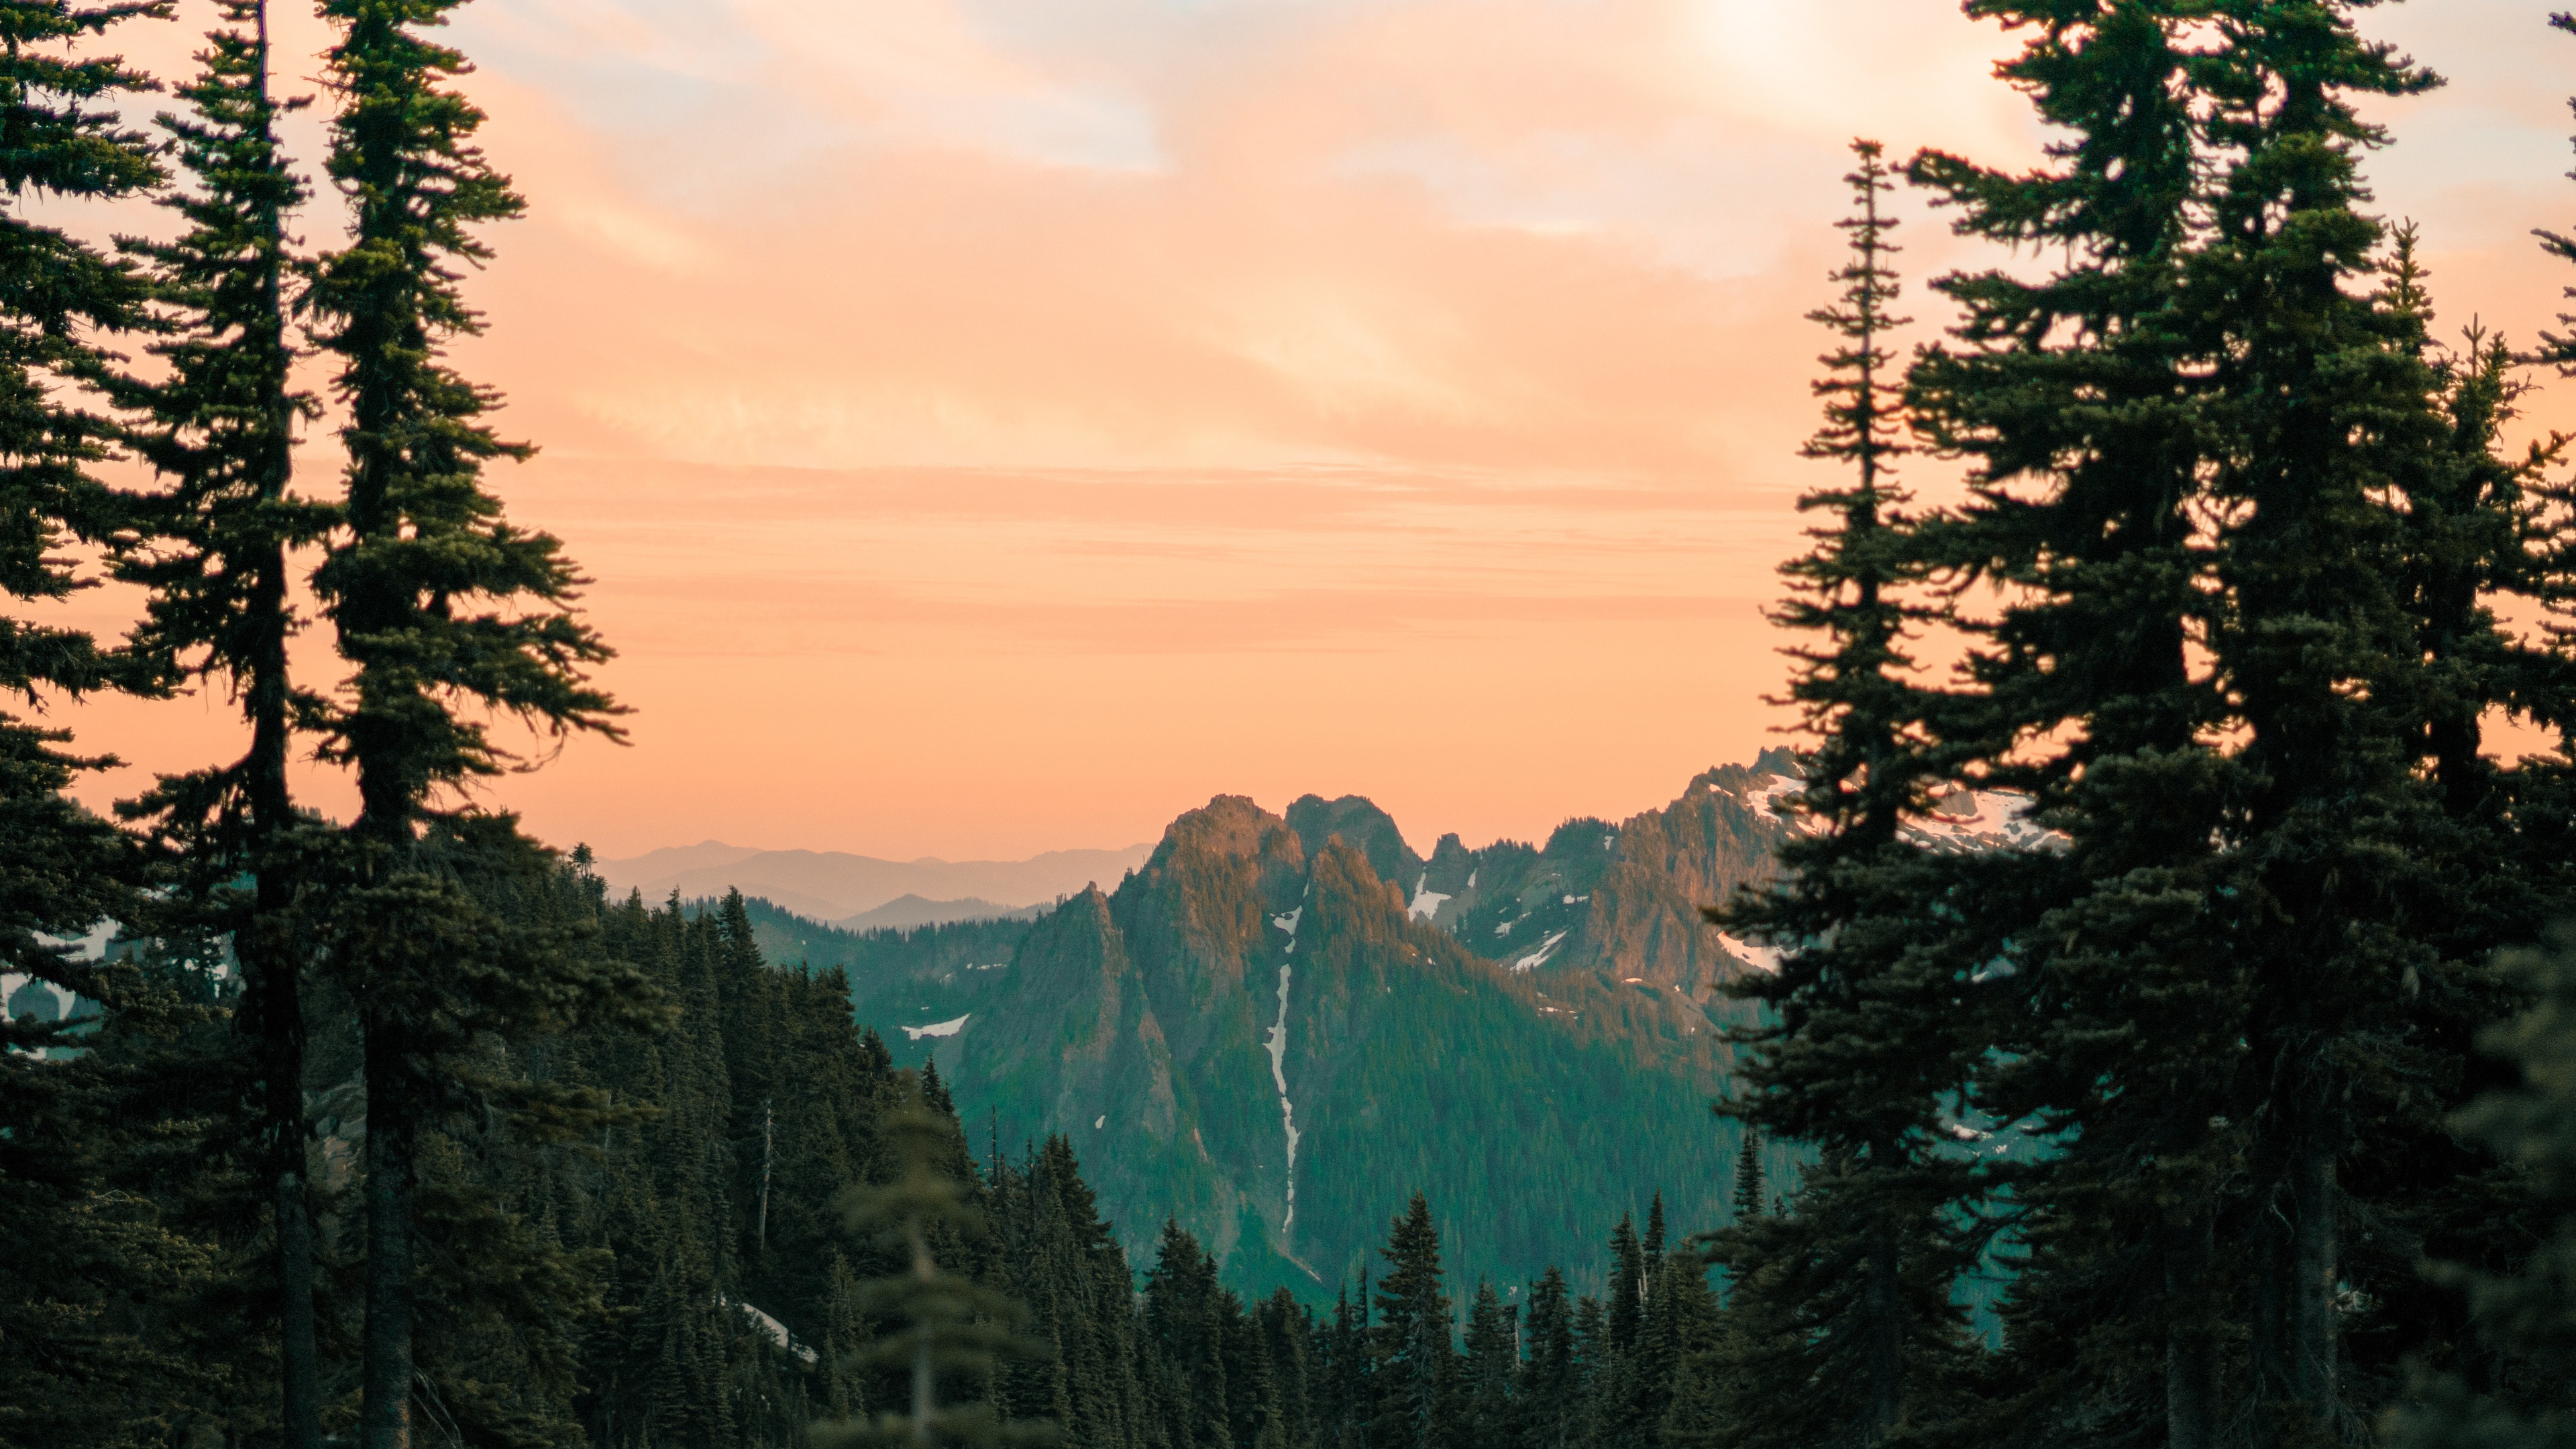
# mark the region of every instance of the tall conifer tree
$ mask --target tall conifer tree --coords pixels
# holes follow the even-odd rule
[[[66,752],[67,733],[36,727],[16,712],[111,688],[154,689],[156,670],[102,650],[87,633],[36,623],[13,612],[0,619],[0,764],[0,968],[91,1006],[0,1021],[0,1251],[13,1265],[0,1292],[0,1372],[11,1382],[0,1437],[14,1443],[113,1442],[137,1408],[122,1391],[134,1353],[110,1328],[109,1305],[134,1298],[132,1251],[149,1241],[123,1213],[100,1201],[103,1133],[116,1129],[112,1115],[98,1114],[99,1064],[44,1059],[126,1003],[105,967],[58,946],[109,919],[132,921],[133,857],[118,832],[66,796],[76,775],[107,763]],[[113,364],[96,339],[140,324],[146,287],[133,269],[27,214],[34,200],[108,201],[135,195],[161,180],[149,140],[120,120],[120,106],[151,82],[116,56],[91,50],[123,20],[167,12],[160,3],[84,6],[58,1],[0,6],[0,184],[9,195],[0,212],[0,589],[11,601],[55,602],[86,586],[63,546],[109,539],[125,525],[115,499],[89,470],[113,435],[109,422],[84,405],[85,391],[107,381]]]
[[[2551,819],[2547,768],[2524,773],[2517,826],[2503,777],[2478,756],[2477,719],[2497,705],[2563,718],[2551,667],[2498,635],[2486,601],[2502,591],[2551,595],[2562,549],[2524,508],[2531,470],[2496,458],[2497,359],[2449,367],[2427,353],[2420,268],[2361,207],[2358,157],[2385,138],[2356,115],[2354,96],[2411,94],[2432,79],[2352,30],[2357,4],[2130,3],[2078,8],[1979,0],[1968,7],[2033,33],[2007,71],[2062,134],[2045,168],[2004,174],[1928,153],[1911,170],[1959,207],[1961,231],[2062,256],[2048,276],[1983,271],[1942,280],[1966,319],[1911,375],[1914,411],[1936,443],[1973,461],[1970,504],[1917,530],[1923,562],[1999,586],[1993,611],[1953,616],[1974,638],[1967,695],[1946,703],[1938,728],[1952,771],[2020,791],[2053,838],[1953,872],[1947,901],[1975,941],[1960,1017],[1983,1039],[1967,1103],[2047,1143],[2037,1162],[1988,1164],[1989,1209],[2027,1255],[2004,1309],[2010,1358],[1982,1434],[2061,1442],[2157,1414],[2169,1445],[2205,1449],[2234,1420],[2273,1444],[2351,1429],[2369,1394],[2350,1374],[2342,1284],[2384,1303],[2408,1290],[2381,1255],[2349,1255],[2340,1226],[2358,1216],[2431,1242],[2462,1227],[2426,1187],[2466,1168],[2435,1120],[2470,1033],[2502,1000],[2478,963],[2564,898],[2564,871],[2516,839]],[[2409,1324],[2372,1323],[2378,1351],[2426,1332],[2438,1306],[2410,1300]]]
[[[313,1237],[304,1178],[302,959],[288,914],[296,896],[291,835],[299,824],[286,776],[299,697],[288,675],[287,643],[297,624],[289,597],[289,549],[320,537],[330,512],[289,497],[294,426],[316,410],[289,380],[295,354],[286,333],[292,271],[284,220],[307,196],[287,165],[276,130],[286,106],[271,95],[266,0],[227,0],[192,83],[179,93],[189,112],[160,118],[191,185],[164,199],[188,224],[177,241],[143,248],[172,337],[152,346],[170,368],[164,381],[121,389],[144,418],[129,434],[136,452],[168,481],[165,490],[133,498],[134,531],[121,540],[117,574],[149,591],[134,646],[185,674],[224,682],[251,726],[247,751],[229,764],[163,780],[137,807],[181,853],[189,885],[173,902],[203,909],[205,928],[228,933],[246,985],[236,1022],[251,1042],[279,1295],[282,1420],[289,1445],[319,1445],[320,1386],[313,1303]]]
[[[1709,913],[1718,922],[1783,950],[1779,972],[1749,977],[1735,989],[1776,1012],[1737,1038],[1756,1047],[1744,1069],[1752,1093],[1730,1110],[1770,1136],[1807,1142],[1824,1154],[1836,1188],[1804,1200],[1784,1230],[1804,1240],[1779,1249],[1819,1261],[1819,1272],[1759,1279],[1772,1287],[1858,1284],[1829,1317],[1782,1305],[1805,1325],[1798,1342],[1779,1345],[1781,1372],[1793,1379],[1847,1373],[1860,1387],[1848,1402],[1858,1432],[1881,1438],[1915,1415],[1914,1395],[1934,1379],[1920,1356],[1956,1342],[1955,1314],[1918,1290],[1926,1267],[1947,1281],[1939,1211],[1967,1191],[1956,1163],[1940,1151],[1940,1099],[1962,1085],[1968,1066],[1953,1007],[1952,927],[1936,914],[1943,879],[1936,863],[1902,834],[1907,819],[1927,809],[1940,764],[1926,749],[1925,698],[1910,679],[1909,638],[1928,611],[1904,596],[1916,577],[1909,526],[1891,464],[1905,451],[1889,341],[1898,289],[1883,202],[1892,185],[1879,143],[1855,141],[1848,262],[1831,276],[1843,289],[1836,303],[1810,314],[1839,340],[1815,386],[1826,417],[1804,454],[1850,468],[1848,481],[1803,495],[1800,509],[1825,515],[1809,552],[1782,567],[1793,593],[1774,618],[1820,639],[1788,650],[1797,666],[1790,692],[1817,747],[1803,762],[1803,790],[1790,801],[1802,832],[1780,848],[1781,880]],[[1739,1294],[1757,1281],[1738,1271]]]
[[[1391,1221],[1387,1243],[1380,1251],[1388,1266],[1377,1286],[1375,1324],[1370,1330],[1375,1413],[1367,1441],[1375,1449],[1432,1449],[1455,1416],[1458,1378],[1453,1339],[1452,1303],[1445,1291],[1438,1233],[1424,1195],[1416,1191],[1405,1210]]]
[[[342,361],[334,386],[349,412],[344,523],[314,581],[351,672],[327,725],[329,754],[356,766],[361,812],[351,828],[356,884],[343,892],[342,960],[359,1000],[368,1075],[367,1310],[361,1439],[371,1449],[396,1449],[407,1440],[413,1377],[416,1145],[439,1076],[421,1029],[456,1005],[445,998],[493,983],[473,962],[438,962],[411,949],[453,904],[452,878],[419,858],[420,829],[438,790],[500,769],[507,757],[472,710],[493,710],[550,733],[617,733],[612,700],[583,677],[609,651],[570,607],[580,578],[554,538],[513,528],[482,477],[489,461],[528,456],[481,421],[496,399],[443,363],[447,343],[480,327],[460,293],[458,268],[490,257],[475,228],[519,214],[522,202],[471,141],[484,116],[449,85],[468,65],[461,53],[425,38],[457,0],[325,0],[321,13],[341,28],[326,69],[338,103],[326,169],[351,202],[351,244],[321,260],[312,295],[324,347]]]

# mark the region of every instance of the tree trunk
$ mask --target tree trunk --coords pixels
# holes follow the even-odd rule
[[[300,1000],[293,959],[273,950],[259,969],[264,979],[265,1135],[275,1174],[274,1208],[281,1335],[280,1352],[281,1438],[287,1449],[320,1449],[320,1383],[314,1298],[314,1243],[305,1176],[305,1118],[302,1081],[304,1049]],[[269,894],[264,872],[260,894]]]
[[[1868,1442],[1877,1442],[1893,1431],[1901,1419],[1904,1406],[1904,1375],[1903,1352],[1905,1329],[1901,1291],[1899,1246],[1894,1231],[1883,1224],[1873,1230],[1866,1257],[1865,1316],[1866,1351],[1869,1377],[1866,1434]]]
[[[416,1206],[412,1120],[403,1060],[405,1050],[397,1029],[371,1011],[365,1035],[368,1098],[366,1207],[367,1213],[366,1317],[362,1337],[361,1449],[409,1449],[414,1317],[413,1259]]]
[[[2289,1330],[2293,1394],[2310,1421],[2321,1429],[2333,1427],[2339,1411],[2339,1337],[2335,1297],[2339,1267],[2339,1198],[2335,1153],[2322,1121],[2310,1120],[2294,1147],[2291,1165],[2292,1238]]]
[[[2208,1300],[2212,1239],[2211,1225],[2206,1219],[2185,1227],[2166,1252],[2166,1311],[2171,1316],[2166,1341],[2166,1395],[2167,1449],[2212,1449],[2215,1443],[2216,1343],[2211,1327],[2214,1306]]]

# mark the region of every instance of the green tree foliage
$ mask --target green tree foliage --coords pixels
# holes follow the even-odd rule
[[[1957,1416],[1960,1432],[1990,1442],[2112,1442],[2148,1423],[2172,1446],[2211,1445],[2230,1423],[2257,1443],[2312,1443],[2351,1432],[2397,1388],[2397,1358],[2450,1351],[2458,1305],[2426,1294],[2409,1260],[2494,1240],[2517,1210],[2441,1126],[2475,1073],[2473,1032],[2511,1004],[2487,962],[2565,903],[2562,759],[2506,773],[2480,754],[2480,721],[2498,709],[2567,718],[2562,665],[2496,626],[2495,601],[2558,599],[2566,554],[2544,450],[2499,456],[2498,425],[2510,414],[2509,356],[2490,339],[2433,347],[2422,275],[2405,236],[2364,211],[2359,158],[2386,138],[2356,108],[2434,83],[2351,18],[2365,6],[2150,1],[2091,7],[1977,2],[1968,7],[2024,31],[2007,73],[2058,131],[2047,165],[1999,172],[1936,153],[1908,169],[1958,215],[1962,232],[2035,250],[2047,267],[1955,274],[1937,285],[1962,306],[1952,341],[1919,356],[1907,380],[1916,425],[1971,468],[1966,505],[1875,535],[1968,646],[1960,689],[1917,701],[1919,783],[2020,791],[2024,817],[2051,833],[1987,857],[1923,861],[1842,879],[1895,882],[1886,933],[1847,912],[1760,923],[1789,949],[1781,992],[1783,1046],[1759,1065],[1746,1112],[1818,1153],[1787,1219],[1736,1227],[1716,1245],[1732,1277],[1730,1349],[1747,1366],[1792,1364],[1836,1336],[1814,1313],[1844,1302],[1866,1323],[1892,1301],[1905,1321],[1959,1297],[1962,1273],[1994,1244],[2018,1268],[2001,1312],[2000,1360],[1932,1377],[1980,1392],[1924,1415],[1875,1395],[1870,1429],[1896,1435]],[[1772,1063],[1812,1054],[1796,1110],[1769,1113]],[[1881,984],[1869,1014],[1800,1015],[1801,987],[1829,1001]],[[1816,1437],[1787,1395],[1761,1432]],[[1888,831],[1931,802],[1887,796]],[[1884,1191],[1883,1163],[1924,1189],[1908,1200]]]
[[[2439,1265],[2434,1276],[2469,1296],[2479,1343],[2456,1370],[2434,1374],[2421,1388],[2422,1403],[2389,1414],[2383,1433],[2396,1449],[2552,1449],[2576,1440],[2576,1228],[2576,944],[2562,930],[2546,952],[2520,953],[2511,968],[2535,1001],[2528,1010],[2482,1034],[2481,1045],[2519,1067],[2521,1084],[2481,1095],[2454,1119],[2460,1131],[2494,1151],[2506,1169],[2528,1182],[2544,1215],[2516,1271],[2503,1275],[2463,1262]]]
[[[1451,1302],[1445,1291],[1438,1232],[1424,1196],[1417,1192],[1404,1212],[1393,1221],[1382,1253],[1387,1269],[1378,1282],[1370,1347],[1376,1406],[1367,1441],[1373,1445],[1433,1448],[1443,1443],[1443,1430],[1458,1421],[1462,1405]]]
[[[12,1266],[0,1294],[0,1377],[11,1385],[0,1411],[0,1443],[121,1443],[155,1435],[158,1404],[178,1388],[171,1349],[122,1304],[186,1299],[202,1275],[201,1245],[174,1235],[151,1201],[133,1199],[134,1166],[153,1144],[124,1130],[134,1100],[126,1040],[161,1029],[165,1003],[136,975],[64,947],[106,921],[132,921],[138,861],[118,832],[65,796],[77,773],[108,763],[70,753],[67,735],[0,711],[0,973],[26,979],[19,999],[40,995],[48,1008],[0,1022],[0,1249]],[[0,9],[0,180],[11,200],[0,212],[0,589],[16,602],[58,601],[93,582],[77,574],[66,545],[109,541],[124,526],[118,501],[91,471],[115,432],[94,406],[113,364],[97,339],[140,323],[147,290],[134,269],[25,214],[36,197],[101,202],[138,194],[162,179],[148,138],[120,120],[120,107],[149,81],[98,46],[121,21],[162,12],[160,5],[35,3]],[[162,683],[150,662],[102,650],[89,635],[12,615],[0,620],[0,687],[21,711],[105,689],[152,690]],[[70,1059],[75,1037],[121,1048]]]
[[[898,1254],[898,1270],[859,1285],[860,1310],[890,1323],[867,1352],[873,1366],[900,1371],[909,1380],[905,1409],[882,1411],[871,1424],[816,1432],[819,1444],[870,1443],[911,1445],[1020,1443],[1045,1437],[1038,1422],[1002,1420],[981,1393],[992,1383],[1001,1356],[1032,1351],[1017,1329],[1028,1312],[1016,1299],[967,1275],[941,1268],[933,1243],[956,1255],[964,1240],[982,1236],[987,1225],[974,1199],[971,1169],[962,1177],[953,1170],[961,1155],[954,1115],[932,1101],[925,1082],[917,1100],[900,1102],[878,1124],[894,1170],[889,1181],[846,1189],[839,1201],[852,1237]],[[979,1395],[971,1402],[957,1402],[960,1392]]]
[[[189,111],[159,118],[190,187],[163,196],[188,229],[167,245],[128,244],[150,267],[168,376],[156,384],[125,383],[123,400],[142,415],[127,431],[129,446],[167,482],[163,489],[129,497],[130,531],[118,537],[117,576],[148,591],[133,648],[171,673],[226,685],[251,728],[248,749],[235,761],[165,779],[131,810],[147,819],[179,864],[184,886],[167,897],[155,929],[226,932],[244,979],[234,1019],[249,1047],[277,1278],[282,1423],[288,1444],[318,1446],[321,1387],[313,1302],[314,1252],[305,1170],[303,963],[292,925],[297,855],[309,849],[287,782],[295,711],[313,705],[292,686],[286,649],[297,622],[290,601],[289,549],[321,537],[330,511],[289,496],[294,425],[315,415],[314,402],[289,380],[296,353],[287,335],[292,269],[284,220],[307,196],[287,165],[276,127],[290,105],[271,96],[266,0],[228,0],[200,55],[200,74],[177,94]]]
[[[445,346],[479,326],[459,294],[456,267],[489,257],[474,228],[518,214],[522,202],[471,142],[483,115],[446,84],[467,67],[463,55],[423,38],[454,0],[329,0],[322,13],[341,28],[326,71],[339,100],[326,170],[351,200],[351,243],[318,264],[311,297],[349,421],[341,434],[350,459],[340,529],[313,581],[352,672],[324,722],[327,757],[354,764],[362,810],[351,828],[350,884],[333,901],[331,941],[364,1023],[368,1111],[368,1296],[361,1442],[390,1449],[407,1441],[411,1412],[420,1121],[447,1094],[440,1054],[456,1050],[433,1025],[474,1015],[482,1004],[457,993],[503,984],[543,959],[450,926],[464,899],[449,862],[503,851],[494,822],[464,823],[453,837],[464,857],[425,849],[418,832],[437,789],[498,770],[505,757],[478,711],[495,710],[558,736],[580,730],[616,735],[614,704],[582,675],[608,651],[569,607],[579,577],[553,538],[512,528],[481,478],[486,462],[528,455],[479,421],[495,399],[442,363]]]
[[[1797,665],[1790,692],[1817,747],[1803,762],[1804,789],[1791,803],[1805,833],[1781,848],[1779,882],[1710,912],[1713,920],[1783,950],[1779,971],[1748,977],[1733,989],[1772,1008],[1763,1021],[1735,1035],[1755,1048],[1743,1071],[1751,1093],[1728,1110],[1765,1134],[1804,1142],[1825,1156],[1834,1190],[1808,1193],[1795,1216],[1765,1225],[1765,1250],[1808,1265],[1807,1272],[1748,1273],[1741,1239],[1723,1248],[1739,1294],[1807,1294],[1764,1311],[1798,1329],[1743,1365],[1771,1372],[1770,1392],[1824,1434],[1876,1439],[1935,1417],[1936,1389],[1961,1344],[1961,1316],[1923,1281],[1947,1283],[1959,1259],[1941,1213],[1969,1193],[1962,1165],[1946,1149],[1939,1100],[1963,1086],[1971,1061],[1954,1004],[1959,932],[1941,910],[1946,864],[1902,835],[1906,820],[1927,810],[1938,770],[1923,722],[1932,705],[1910,679],[1909,639],[1929,611],[1903,594],[1920,569],[1891,470],[1903,408],[1886,378],[1897,288],[1883,200],[1892,185],[1877,142],[1855,141],[1849,261],[1831,276],[1844,289],[1837,302],[1810,315],[1839,339],[1815,388],[1826,417],[1805,455],[1849,467],[1850,481],[1803,495],[1800,508],[1827,515],[1808,553],[1782,567],[1793,589],[1776,622],[1821,638],[1790,650]],[[1816,1396],[1800,1387],[1830,1378],[1857,1386],[1850,1395]],[[1614,1287],[1610,1343],[1618,1350],[1629,1331]]]

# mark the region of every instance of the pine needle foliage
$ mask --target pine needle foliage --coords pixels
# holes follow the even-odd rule
[[[289,551],[322,538],[333,510],[289,495],[295,427],[318,409],[290,380],[297,353],[288,333],[295,270],[285,220],[308,196],[288,165],[276,127],[297,105],[271,96],[266,0],[226,0],[190,83],[176,93],[188,111],[158,118],[189,186],[161,198],[187,227],[174,242],[125,244],[150,270],[163,380],[123,380],[120,399],[142,416],[127,427],[127,445],[164,480],[163,488],[127,496],[132,522],[117,543],[115,574],[148,592],[131,647],[174,677],[221,682],[241,708],[252,738],[239,760],[163,779],[125,812],[145,821],[177,866],[181,888],[161,900],[158,928],[226,933],[246,982],[235,1019],[252,1057],[277,1281],[284,1437],[299,1449],[319,1445],[321,1393],[314,1307],[314,1248],[305,1167],[303,961],[291,919],[298,859],[321,845],[318,828],[296,811],[287,782],[295,719],[319,707],[290,680],[287,649],[299,623],[290,600]]]
[[[1940,1097],[1961,1087],[1969,1066],[1954,1005],[1953,923],[1941,917],[1942,867],[1901,833],[1908,817],[1928,810],[1941,767],[1922,722],[1933,703],[1911,678],[1910,638],[1937,610],[1908,596],[1919,580],[1910,523],[1891,472],[1903,410],[1887,342],[1898,286],[1882,201],[1892,185],[1877,142],[1855,141],[1848,262],[1830,277],[1843,288],[1839,301],[1811,315],[1839,339],[1816,386],[1826,417],[1805,455],[1847,466],[1850,481],[1804,494],[1801,509],[1826,515],[1808,552],[1782,567],[1792,592],[1774,620],[1823,641],[1791,647],[1792,690],[1815,748],[1802,761],[1803,789],[1786,804],[1801,833],[1779,848],[1780,878],[1709,913],[1723,927],[1782,949],[1778,972],[1748,975],[1729,989],[1771,1009],[1733,1038],[1754,1048],[1741,1070],[1750,1092],[1726,1110],[1766,1136],[1805,1143],[1836,1165],[1836,1190],[1815,1195],[1769,1232],[1764,1250],[1838,1266],[1833,1274],[1754,1273],[1745,1235],[1719,1246],[1740,1300],[1769,1291],[1827,1295],[1763,1310],[1796,1333],[1770,1346],[1776,1395],[1849,1420],[1829,1431],[1872,1443],[1926,1416],[1939,1364],[1960,1345],[1960,1315],[1910,1288],[1927,1274],[1946,1284],[1961,1251],[1940,1228],[1942,1209],[1968,1192],[1959,1163],[1941,1149]],[[1796,1387],[1829,1373],[1849,1377],[1862,1391],[1819,1403]]]
[[[902,1373],[910,1380],[907,1410],[881,1412],[872,1422],[817,1426],[812,1437],[824,1449],[839,1445],[981,1445],[1053,1442],[1055,1424],[1002,1419],[989,1401],[964,1399],[987,1386],[1005,1356],[1024,1356],[1041,1351],[1021,1331],[1029,1316],[1026,1306],[1000,1289],[942,1267],[934,1251],[934,1240],[955,1244],[984,1235],[987,1224],[969,1185],[950,1170],[960,1146],[954,1117],[920,1100],[893,1108],[879,1124],[895,1170],[890,1182],[848,1189],[840,1199],[846,1230],[861,1243],[898,1252],[899,1270],[859,1285],[860,1310],[891,1325],[864,1354],[869,1365]]]
[[[2576,939],[2562,928],[2545,949],[2516,953],[2509,967],[2534,1000],[2529,1009],[2483,1033],[2486,1048],[2518,1066],[2521,1082],[2480,1096],[2454,1118],[2461,1132],[2493,1150],[2510,1171],[2527,1182],[2548,1217],[2513,1271],[2501,1273],[2457,1261],[2435,1266],[2435,1277],[2468,1295],[2484,1351],[2455,1371],[2425,1374],[2416,1391],[2420,1402],[2389,1413],[2381,1428],[2392,1449],[2554,1449],[2576,1443]]]
[[[444,364],[445,348],[481,325],[461,297],[459,268],[490,259],[477,227],[518,215],[523,202],[472,142],[484,115],[449,84],[469,68],[461,53],[427,39],[454,0],[326,0],[321,14],[340,29],[325,70],[337,104],[325,169],[350,202],[351,242],[317,262],[309,298],[321,347],[339,361],[333,389],[349,415],[341,436],[349,459],[339,528],[312,581],[350,674],[316,725],[325,758],[355,765],[361,810],[350,831],[349,880],[333,901],[335,957],[364,1018],[368,1105],[368,1313],[360,1436],[369,1449],[398,1449],[411,1420],[418,1124],[443,1091],[436,1022],[473,1017],[478,1003],[451,993],[504,986],[497,968],[525,960],[513,944],[455,936],[456,888],[441,863],[422,857],[419,832],[437,792],[501,770],[511,756],[490,737],[489,714],[512,718],[558,740],[578,731],[618,737],[615,703],[584,675],[610,651],[572,609],[580,577],[553,537],[513,527],[482,476],[486,463],[529,456],[481,421],[498,399]],[[475,856],[502,848],[490,832],[516,823],[495,817],[458,827]],[[432,940],[467,953],[462,961],[423,952]]]

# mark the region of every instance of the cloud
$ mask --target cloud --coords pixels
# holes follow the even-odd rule
[[[685,838],[966,856],[1147,838],[1170,812],[1220,790],[1370,792],[1415,830],[1539,836],[1560,817],[1655,804],[1697,769],[1769,744],[1781,664],[1757,610],[1803,527],[1791,500],[1823,475],[1794,455],[1814,416],[1807,389],[1852,134],[2025,166],[2044,138],[1990,67],[2013,39],[1918,0],[474,0],[451,33],[481,67],[465,84],[492,113],[487,145],[533,203],[471,286],[492,333],[460,350],[467,372],[506,391],[505,426],[548,450],[502,479],[518,518],[559,531],[599,580],[589,602],[625,655],[607,679],[642,710],[635,750],[587,750],[507,789],[541,831],[626,852]],[[2533,333],[2565,279],[2524,233],[2576,218],[2564,172],[2568,42],[2517,2],[2455,0],[2365,11],[2364,21],[2454,78],[2449,90],[2383,110],[2401,144],[2370,162],[2387,211],[2423,221],[2443,317]],[[1930,275],[1995,262],[1902,196],[1910,309],[1937,335]],[[2558,390],[2536,398],[2532,424],[2576,423]]]

